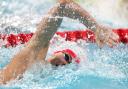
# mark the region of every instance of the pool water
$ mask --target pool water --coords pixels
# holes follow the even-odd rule
[[[42,64],[38,62],[35,64],[25,72],[23,76],[25,76],[20,80],[16,80],[12,81],[5,85],[0,85],[0,89],[128,89],[128,46],[123,44],[119,44],[117,47],[111,48],[110,48],[106,46],[102,49],[99,49],[96,44],[92,43],[87,43],[81,40],[76,43],[72,42],[65,42],[64,39],[60,38],[57,40],[53,39],[52,44],[49,49],[47,57],[49,57],[52,53],[54,51],[59,49],[70,48],[76,52],[80,57],[83,61],[79,65],[75,64],[67,65],[62,67],[54,68],[49,65],[42,65]],[[48,8],[52,7],[55,3],[54,1],[49,0],[45,1],[41,0],[21,0],[23,1],[17,0],[3,0],[1,1],[0,2],[0,32],[3,33],[8,33],[29,32],[35,32],[36,28],[36,26],[40,20],[43,14],[47,12]],[[0,48],[0,68],[2,68],[8,64],[11,60],[11,58],[25,45],[20,45],[14,48],[3,48],[5,47]],[[69,19],[65,18],[64,21],[59,29],[61,31],[77,29],[85,29],[86,27],[76,21]],[[103,22],[106,24],[111,24],[111,26],[115,26],[114,22],[106,19],[104,22],[104,20],[99,22]],[[7,32],[4,30],[6,29],[11,26],[13,27]],[[121,26],[127,26],[127,24],[120,24],[116,27]],[[90,10],[91,13],[91,9],[87,9]]]

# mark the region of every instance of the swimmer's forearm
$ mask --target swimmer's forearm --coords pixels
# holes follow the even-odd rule
[[[99,26],[95,19],[84,9],[79,5],[76,3],[72,1],[71,2],[66,4],[65,7],[65,9],[63,13],[64,16],[74,19],[77,19],[87,27],[87,28],[92,30],[95,31],[98,26]]]
[[[61,14],[61,9],[63,8],[61,8],[57,5],[54,7],[48,12],[47,16],[43,17],[43,18],[39,24],[37,28],[37,30],[35,34],[32,38],[28,44],[31,46],[35,47],[37,51],[39,51],[43,48],[47,47],[49,44],[49,42],[57,30],[60,25],[62,21],[62,17],[59,16],[63,16]]]
[[[39,54],[34,50],[36,49],[23,48],[20,52],[13,57],[11,61],[5,68],[0,71],[0,84],[4,84],[11,80],[12,80],[18,77],[19,75],[19,79],[26,70],[28,68],[35,62],[37,56],[35,55]]]
[[[62,15],[63,7],[62,9],[58,3],[56,6],[55,6],[51,9],[50,10],[46,16],[44,17],[43,18],[39,24],[37,28],[37,30],[35,34],[32,38],[28,44],[28,48],[29,47],[33,48],[38,52],[37,59],[41,60],[39,59],[43,60],[42,59],[44,60],[46,56],[48,50],[49,44],[49,42],[57,30],[58,28],[61,24],[63,17],[62,19]]]

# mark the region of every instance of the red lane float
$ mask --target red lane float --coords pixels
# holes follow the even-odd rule
[[[3,42],[4,41],[2,45],[1,43],[1,46],[5,46],[6,48],[11,46],[14,47],[17,45],[22,44],[24,44],[30,40],[33,35],[33,33],[28,33],[30,34],[25,33],[22,33],[18,34],[8,34],[10,35],[6,34],[0,34],[0,38]]]
[[[66,41],[76,41],[80,39],[84,40],[88,42],[95,42],[95,37],[94,32],[90,30],[81,31],[77,30],[79,31],[70,31],[60,32],[56,32],[56,34],[61,36],[61,37],[65,38]],[[123,43],[126,44],[128,43],[128,29],[123,29],[119,28],[121,29],[113,29],[113,33],[114,31],[117,35],[118,33],[119,38],[118,41]]]
[[[60,32],[56,32],[56,34],[64,38],[65,38],[66,41],[73,41],[77,42],[76,41],[81,39],[86,41],[89,42],[95,42],[95,36],[93,32],[89,30],[82,31],[78,30],[76,31],[70,31]],[[25,33],[22,33],[18,34],[8,34],[10,35],[4,34],[0,34],[0,39],[5,42],[3,45],[0,46],[10,47],[10,46],[14,47],[19,44],[23,44],[29,41],[33,35],[33,33],[28,33],[30,34]],[[114,29],[113,32],[117,33],[119,36],[119,41],[125,44],[127,44],[128,42],[128,29]]]

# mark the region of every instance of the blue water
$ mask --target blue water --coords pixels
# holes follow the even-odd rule
[[[1,84],[0,89],[128,89],[128,49],[127,45],[121,44],[120,43],[117,47],[111,48],[110,48],[106,46],[102,49],[99,49],[96,44],[90,43],[86,43],[83,41],[79,41],[78,43],[66,42],[61,39],[58,40],[60,41],[55,41],[53,45],[50,48],[47,56],[50,56],[51,52],[59,48],[66,48],[69,43],[71,44],[67,47],[69,47],[76,51],[80,56],[85,61],[79,65],[73,64],[62,67],[57,68],[53,68],[49,65],[45,65],[45,66],[38,62],[32,66],[33,67],[29,69],[23,74],[24,78],[20,80],[16,80],[12,81],[6,85],[2,85]],[[56,3],[50,0],[45,1],[41,0],[9,0],[3,0],[1,1],[0,2],[0,22],[0,30],[3,34],[5,32],[4,30],[10,26],[14,27],[7,32],[9,33],[17,33],[21,31],[22,32],[33,32],[36,30],[36,26],[43,15],[47,12],[48,8],[52,7],[52,6]],[[14,55],[25,45],[21,45],[15,48],[3,48],[5,47],[0,48],[0,68],[2,68],[8,64],[13,56]],[[86,27],[76,21],[65,18],[64,21],[59,29],[61,31],[76,29],[85,29]],[[107,20],[104,22],[111,22],[107,24],[115,24],[109,20]],[[14,28],[16,29],[14,32]]]

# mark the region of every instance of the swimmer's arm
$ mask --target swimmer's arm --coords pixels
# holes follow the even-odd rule
[[[97,43],[99,47],[104,47],[102,46],[106,44],[111,47],[116,45],[118,42],[119,37],[118,36],[116,33],[112,32],[112,29],[101,25],[84,9],[79,5],[76,3],[72,1],[74,0],[59,0],[65,4],[65,8],[63,12],[63,15],[70,18],[75,19],[77,19],[82,23],[89,29],[93,31],[94,31],[96,38],[96,43]]]
[[[80,21],[81,22],[86,26],[89,28],[92,28],[90,29],[95,30],[95,27],[99,26],[98,25],[94,18],[85,10],[80,6],[72,0],[58,0],[59,4],[58,5],[57,4],[58,8],[62,8],[58,11],[55,11],[58,13],[55,13],[59,15],[57,16],[64,17],[64,16],[74,19],[79,19]],[[38,59],[40,60],[41,58],[41,60],[44,59],[43,55],[42,54],[46,53],[42,50],[44,49],[40,50],[40,51],[37,58]],[[45,26],[39,25],[38,29],[40,29]],[[50,12],[54,10],[52,10],[48,13],[52,13]],[[43,22],[39,23],[42,24],[42,23]],[[54,27],[53,25],[52,28]],[[46,37],[48,37],[47,35]],[[66,7],[68,8],[65,8]],[[42,45],[42,42],[41,43]]]
[[[41,52],[42,57],[41,55],[42,60],[43,59],[45,59],[47,52],[49,44],[49,42],[57,30],[57,29],[60,25],[62,21],[62,18],[58,17],[58,13],[60,17],[61,15],[61,13],[60,13],[62,8],[59,8],[59,6],[55,6],[55,7],[51,9],[48,13],[48,16],[44,17],[40,23],[39,24],[37,28],[37,30],[33,37],[32,38],[28,43],[25,48],[24,48],[17,54],[13,57],[11,62],[3,69],[0,72],[0,84],[4,84],[11,80],[12,80],[19,77],[19,79],[26,70],[28,68],[36,61],[37,61],[39,57],[38,57]],[[52,17],[49,17],[50,16]]]
[[[60,16],[65,17],[63,16],[68,17],[74,19],[79,19],[79,21],[89,28],[93,30],[93,31],[97,30],[94,28],[97,27],[98,24],[97,23],[93,17],[85,10],[80,6],[72,0],[58,0],[60,6],[58,6],[64,10],[62,10],[57,14]],[[42,59],[40,60],[44,59],[42,54],[44,53],[43,50],[43,49],[39,52],[38,57],[38,59]],[[68,8],[65,8],[66,7]]]
[[[20,79],[21,76],[28,67],[30,65],[34,62],[34,60],[36,57],[37,52],[32,48],[30,50],[30,47],[26,48],[28,47],[26,47],[22,49],[19,53],[14,56],[9,64],[0,71],[0,84],[6,84],[7,82],[16,78],[19,76]]]
[[[65,8],[63,12],[63,16],[69,17],[70,18],[79,20],[82,24],[83,24],[89,29],[95,32],[97,27],[99,27],[99,25],[96,20],[96,19],[93,18],[88,12],[89,11],[87,11],[78,4],[76,3],[72,0],[58,0],[62,3],[65,4]]]

